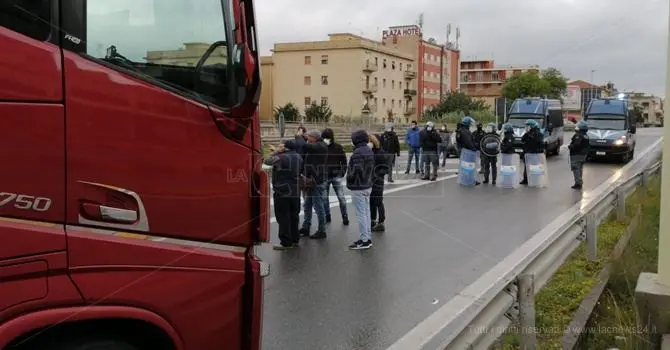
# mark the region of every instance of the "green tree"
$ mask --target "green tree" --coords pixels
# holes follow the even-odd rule
[[[478,99],[474,99],[462,92],[448,92],[439,104],[431,107],[424,113],[424,117],[430,119],[438,119],[442,116],[450,113],[459,112],[465,112],[478,111],[487,109],[488,107],[484,101]]]
[[[312,103],[310,106],[305,109],[305,118],[307,122],[328,122],[333,114],[329,106],[325,105],[317,105],[316,103]]]
[[[278,122],[279,114],[283,114],[285,122],[295,122],[300,120],[300,112],[295,106],[295,105],[290,102],[283,106],[275,107],[274,112],[274,117]]]
[[[537,72],[531,71],[527,71],[513,76],[507,79],[503,85],[502,90],[502,95],[509,100],[525,97],[538,97],[549,96],[552,92],[552,87],[548,80],[542,78]]]
[[[543,80],[544,80],[548,83],[550,87],[550,91],[546,97],[558,99],[562,98],[566,92],[567,88],[567,82],[568,80],[558,69],[550,67],[543,71],[541,75]]]

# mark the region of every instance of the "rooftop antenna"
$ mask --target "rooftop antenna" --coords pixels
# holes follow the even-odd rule
[[[419,17],[418,24],[421,30],[423,29],[424,19],[424,14],[422,13],[420,13]]]
[[[457,27],[456,30],[456,39],[455,46],[456,44],[456,49],[460,49],[459,43],[460,33],[460,27]]]

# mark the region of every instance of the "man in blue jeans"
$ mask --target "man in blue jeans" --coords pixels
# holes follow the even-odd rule
[[[307,143],[302,147],[303,151],[303,162],[304,166],[303,175],[305,179],[309,184],[305,190],[305,200],[303,209],[304,215],[303,223],[302,227],[299,231],[302,236],[308,236],[314,239],[321,239],[326,238],[326,220],[323,201],[325,200],[327,184],[326,168],[327,158],[327,148],[321,139],[321,133],[317,131],[311,131],[307,133]],[[318,227],[316,232],[310,236],[310,232],[312,215],[312,209],[316,212],[318,223]]]
[[[372,248],[371,231],[371,223],[370,196],[373,182],[374,160],[374,155],[372,150],[368,143],[368,135],[366,131],[362,130],[358,130],[353,133],[351,138],[354,145],[354,150],[349,162],[346,177],[348,189],[352,192],[352,202],[354,206],[358,223],[360,234],[360,239],[352,243],[349,248],[355,250],[360,250]]]
[[[406,143],[408,146],[408,161],[406,170],[405,174],[409,174],[413,158],[415,159],[416,169],[416,174],[419,174],[423,172],[421,161],[420,162],[421,156],[420,130],[417,126],[417,122],[412,120],[411,128],[407,130],[406,137]]]
[[[327,177],[326,190],[324,204],[326,220],[327,224],[331,222],[331,216],[329,196],[330,194],[330,186],[332,185],[338,200],[343,224],[349,226],[349,221],[347,211],[347,205],[344,193],[344,189],[343,178],[347,170],[347,159],[346,154],[342,146],[334,140],[334,133],[332,129],[326,128],[322,133],[322,138],[328,149],[327,162]]]

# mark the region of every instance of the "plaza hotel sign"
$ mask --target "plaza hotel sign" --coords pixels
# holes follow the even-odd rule
[[[382,32],[382,37],[385,38],[392,36],[421,36],[421,30],[418,26],[414,25],[412,26],[396,27],[392,27]]]

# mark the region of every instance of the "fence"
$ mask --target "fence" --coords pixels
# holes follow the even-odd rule
[[[661,139],[639,157],[632,161],[617,173],[618,177],[626,173],[635,172],[633,176],[624,180],[617,178],[609,180],[591,192],[578,203],[528,240],[524,244],[403,337],[388,349],[392,350],[415,349],[487,349],[501,336],[512,320],[516,321],[522,329],[535,329],[534,297],[551,278],[570,254],[584,241],[590,259],[597,259],[597,227],[614,209],[620,219],[626,215],[625,200],[639,184],[646,185],[650,175],[660,171],[660,161],[650,165],[661,154]],[[521,349],[536,349],[535,332],[523,332],[521,339]]]

